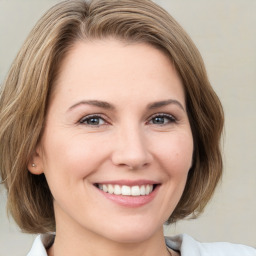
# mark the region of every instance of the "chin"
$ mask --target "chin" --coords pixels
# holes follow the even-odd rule
[[[108,232],[106,235],[109,239],[119,243],[140,243],[149,239],[160,232],[163,233],[163,225],[158,226],[158,227],[154,226],[153,228],[152,223],[145,224],[145,223],[136,225],[136,224],[131,225],[130,223],[127,223],[127,225],[120,225],[112,228],[111,232]]]

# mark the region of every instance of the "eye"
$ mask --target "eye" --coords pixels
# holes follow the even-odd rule
[[[86,116],[82,118],[79,122],[81,124],[83,124],[89,126],[99,126],[103,125],[107,123],[104,118],[99,115],[88,115],[90,116]]]
[[[159,125],[166,125],[171,123],[175,123],[176,121],[175,117],[171,116],[173,115],[165,114],[157,114],[152,117],[151,118],[149,121],[150,124]]]

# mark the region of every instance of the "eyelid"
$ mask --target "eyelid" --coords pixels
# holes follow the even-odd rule
[[[162,113],[157,113],[150,116],[148,119],[147,123],[150,123],[148,122],[152,121],[153,118],[158,117],[165,117],[169,119],[171,123],[173,123],[177,122],[177,119],[174,115],[161,112]]]
[[[90,126],[96,126],[94,127],[110,124],[109,120],[108,119],[105,115],[98,113],[96,114],[89,114],[84,116],[78,120],[78,124],[80,124]],[[177,122],[177,118],[172,114],[171,114],[160,112],[161,113],[156,113],[152,115],[148,118],[146,122],[147,124],[151,122],[153,118],[158,117],[164,117],[169,119],[169,122],[167,123],[173,123]],[[94,125],[86,124],[85,121],[91,118],[98,118],[103,120],[104,122],[104,124]]]
[[[84,122],[89,119],[92,118],[98,118],[103,120],[104,122],[103,126],[104,125],[109,123],[106,117],[101,114],[90,114],[88,115],[83,116],[80,120],[79,118],[78,123],[80,124],[90,126],[102,126],[100,125],[93,125],[85,124]]]

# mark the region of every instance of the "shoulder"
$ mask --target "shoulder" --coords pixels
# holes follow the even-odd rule
[[[31,249],[27,255],[28,256],[47,256],[47,253],[46,248],[50,247],[51,246],[53,242],[55,237],[54,234],[41,234],[43,235],[38,235],[34,241],[34,242]]]
[[[181,256],[199,256],[197,255],[204,256],[242,256],[240,255],[247,256],[256,256],[256,249],[248,246],[223,242],[209,243],[201,243],[197,241],[191,237],[185,234],[180,235],[173,237],[166,237],[166,242],[167,246],[175,250],[180,251]]]

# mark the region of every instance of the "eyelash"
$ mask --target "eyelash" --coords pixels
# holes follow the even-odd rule
[[[98,114],[94,114],[86,116],[79,120],[79,123],[82,124],[89,126],[93,126],[98,127],[102,125],[106,125],[105,124],[108,123],[102,115]],[[87,122],[93,119],[98,119],[103,120],[104,124],[91,124],[85,122]]]
[[[146,122],[147,124],[158,125],[162,126],[177,122],[176,118],[172,115],[163,113],[157,113],[150,117],[149,121]],[[79,120],[79,123],[84,125],[98,127],[104,125],[109,124],[103,116],[99,114],[94,114],[86,116]],[[166,121],[163,122],[165,123],[159,124],[153,123],[153,119],[155,119],[156,118],[163,118],[168,120]],[[95,123],[97,124],[91,124],[87,123],[91,120],[91,121],[94,119],[99,121],[97,122]],[[102,125],[100,122],[101,119],[103,121]]]
[[[148,123],[151,123],[153,119],[156,118],[162,118],[167,119],[167,122],[166,122],[162,124],[156,124],[152,123],[154,125],[158,125],[162,126],[167,125],[172,123],[176,123],[177,122],[176,118],[172,115],[163,113],[158,113],[150,117],[150,119]]]

